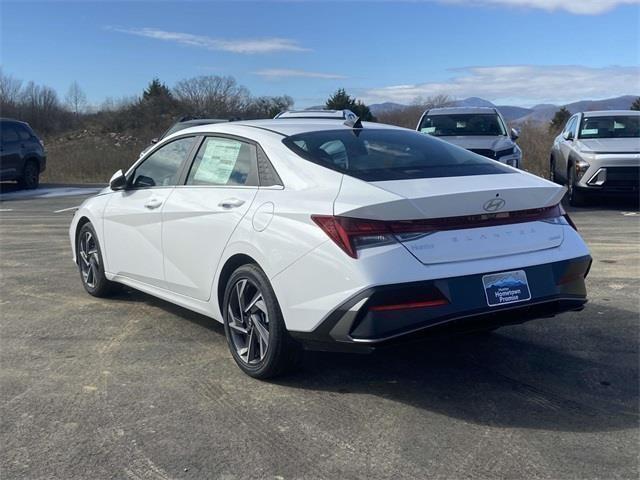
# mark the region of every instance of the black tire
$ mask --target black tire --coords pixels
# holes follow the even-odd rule
[[[86,223],[81,228],[76,241],[77,261],[81,279],[84,289],[91,295],[97,297],[106,297],[113,293],[117,285],[106,278],[104,272],[104,265],[98,238],[91,223]]]
[[[248,264],[240,267],[231,275],[225,289],[223,308],[225,334],[233,358],[242,371],[253,378],[262,379],[272,378],[283,374],[297,367],[301,357],[301,348],[288,334],[276,296],[264,272],[256,264]],[[266,327],[268,337],[264,342],[264,331]],[[260,296],[262,302],[254,300]],[[240,315],[240,311],[246,312]]]
[[[577,207],[581,207],[586,205],[588,201],[588,198],[585,192],[581,191],[576,185],[577,181],[576,176],[575,169],[572,164],[569,169],[568,176],[568,190],[567,194],[569,203],[572,206]]]
[[[550,181],[555,183],[559,183],[555,172],[556,164],[555,159],[552,154],[550,160],[549,169],[549,177]]]
[[[34,160],[28,160],[25,164],[22,177],[18,181],[21,188],[28,189],[34,189],[38,188],[39,182],[39,174],[40,174],[38,162]]]

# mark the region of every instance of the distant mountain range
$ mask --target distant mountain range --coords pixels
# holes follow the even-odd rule
[[[529,108],[505,105],[496,105],[489,101],[478,97],[471,97],[461,100],[454,101],[451,106],[464,107],[496,107],[509,123],[521,123],[526,121],[545,122],[550,122],[556,111],[563,106],[567,108],[572,114],[581,111],[604,110],[627,110],[638,96],[630,95],[601,100],[583,100],[565,105],[543,104],[537,105]],[[390,112],[400,110],[407,107],[406,105],[390,102],[370,105],[371,112],[376,116],[382,113]]]

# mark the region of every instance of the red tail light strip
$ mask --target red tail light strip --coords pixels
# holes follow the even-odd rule
[[[421,308],[442,306],[450,303],[445,299],[435,299],[437,300],[432,300],[417,302],[402,303],[400,304],[384,305],[374,306],[369,309],[371,311],[384,311],[401,310]]]
[[[411,233],[425,233],[449,230],[473,228],[531,222],[564,216],[571,225],[576,228],[559,204],[554,206],[525,210],[492,214],[486,214],[406,221],[385,221],[361,219],[340,216],[312,215],[312,220],[342,249],[351,257],[357,258],[357,252],[353,243],[353,238],[360,236]]]

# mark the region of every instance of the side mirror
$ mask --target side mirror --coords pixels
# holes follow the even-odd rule
[[[573,132],[571,131],[564,131],[562,135],[564,139],[568,141],[572,141],[574,138]]]
[[[156,138],[151,139],[151,143],[154,144],[158,143],[159,142],[159,138],[156,137]]]
[[[152,178],[142,175],[137,175],[135,179],[134,186],[134,187],[139,188],[153,187],[156,186],[155,182]]]
[[[510,136],[513,141],[515,141],[519,138],[520,134],[520,130],[515,128],[511,128],[510,132]]]
[[[121,190],[125,189],[127,181],[125,175],[121,169],[114,173],[109,182],[110,188],[115,191],[117,190]]]

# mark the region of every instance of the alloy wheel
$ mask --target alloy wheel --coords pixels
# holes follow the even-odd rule
[[[269,316],[262,292],[254,282],[246,278],[242,278],[235,283],[228,302],[228,323],[232,343],[239,358],[247,365],[255,365],[260,363],[266,356],[269,346]]]
[[[97,269],[99,265],[99,258],[97,245],[92,232],[87,231],[81,236],[79,244],[80,267],[84,283],[90,288],[95,288],[98,274]]]

